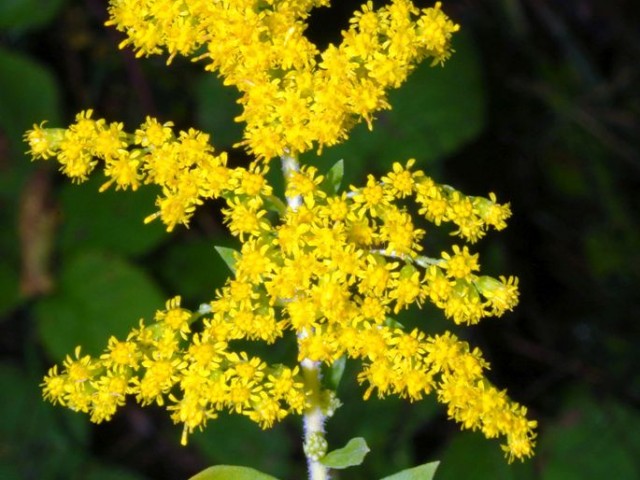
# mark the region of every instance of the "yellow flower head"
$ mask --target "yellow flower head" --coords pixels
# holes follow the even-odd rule
[[[394,0],[387,6],[375,9],[370,1],[354,14],[340,44],[321,51],[304,35],[310,10],[316,6],[329,5],[328,1],[273,1],[266,4],[245,0],[231,2],[143,0],[111,0],[109,24],[128,35],[120,47],[133,46],[138,56],[167,53],[169,63],[177,55],[191,56],[202,49],[207,52],[196,58],[208,61],[207,69],[218,72],[227,85],[234,85],[243,94],[240,101],[244,110],[237,120],[247,122],[243,144],[256,156],[267,159],[289,152],[295,154],[309,150],[315,144],[320,148],[342,142],[357,118],[362,118],[371,126],[376,111],[388,108],[387,90],[401,86],[417,62],[430,57],[433,64],[442,63],[451,53],[450,39],[459,27],[445,16],[438,1],[434,7],[420,10],[408,0]],[[142,133],[151,144],[161,137],[156,128]]]

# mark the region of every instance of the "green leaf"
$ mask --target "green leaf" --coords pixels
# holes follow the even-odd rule
[[[143,221],[146,216],[153,212],[156,194],[152,188],[143,187],[134,192],[130,191],[117,191],[110,189],[101,193],[98,190],[104,179],[101,175],[95,175],[88,181],[80,185],[65,183],[60,196],[64,218],[61,231],[61,246],[64,251],[70,253],[87,247],[119,253],[125,255],[140,255],[146,253],[168,237],[163,225],[158,221],[145,225]]]
[[[25,56],[0,48],[0,109],[0,188],[0,224],[5,225],[0,231],[0,250],[2,257],[0,264],[0,316],[15,307],[23,300],[19,291],[20,245],[17,229],[12,227],[19,224],[20,202],[26,202],[29,197],[24,194],[25,187],[28,183],[28,177],[38,168],[23,153],[28,149],[22,138],[26,130],[46,119],[56,123],[59,119],[60,93],[54,76],[47,69]],[[5,22],[9,6],[6,1],[0,3],[0,23]],[[8,3],[16,7],[24,1],[15,0]],[[34,15],[38,14],[31,9],[30,13]]]
[[[297,478],[298,476],[292,469],[292,464],[290,460],[296,451],[295,438],[290,435],[289,426],[284,423],[278,423],[268,430],[264,430],[245,416],[226,414],[222,414],[208,425],[203,431],[194,432],[189,440],[192,445],[196,446],[204,458],[211,464],[233,465],[243,463],[250,459],[253,467],[262,471],[268,471],[279,478]],[[277,348],[281,343],[273,344],[268,348]]]
[[[197,110],[196,114],[199,127],[212,135],[213,145],[218,149],[228,148],[241,140],[243,129],[242,125],[233,119],[241,114],[242,110],[237,101],[240,95],[235,88],[225,87],[220,79],[210,73],[205,73],[196,85],[195,90]]]
[[[386,317],[383,323],[386,327],[393,328],[404,330],[404,325],[395,319],[391,317]]]
[[[28,149],[22,138],[24,133],[36,123],[48,120],[50,125],[58,124],[60,117],[60,90],[55,78],[49,70],[25,56],[0,48],[0,109],[0,136],[8,139],[11,154],[2,158],[2,172],[0,176],[0,195],[11,200],[17,199],[27,176],[36,167],[22,154]],[[16,208],[12,205],[5,208]],[[0,12],[0,18],[4,17]]]
[[[49,70],[25,56],[0,48],[0,88],[3,92],[0,98],[0,125],[7,133],[12,140],[17,140],[23,146],[21,141],[24,131],[31,128],[33,124],[47,120],[52,123],[58,123],[59,119],[60,94],[58,84]],[[22,152],[27,148],[18,148],[15,152]]]
[[[122,258],[102,253],[82,253],[65,263],[61,276],[58,290],[55,294],[40,300],[36,305],[36,314],[40,336],[45,346],[54,359],[60,360],[72,352],[77,345],[81,345],[86,353],[96,355],[103,351],[111,335],[121,338],[125,338],[129,331],[138,324],[140,318],[152,318],[155,311],[164,304],[163,295],[152,281],[139,269]]]
[[[228,271],[220,256],[211,247],[211,239],[191,235],[186,238],[182,238],[180,242],[171,242],[167,247],[162,249],[163,254],[153,266],[154,274],[158,276],[167,287],[169,291],[180,292],[183,299],[196,303],[208,298],[212,291],[223,286],[229,275]],[[225,240],[221,237],[217,238],[221,243]],[[177,276],[175,272],[182,272]]]
[[[0,3],[0,29],[15,30],[23,30],[42,26],[50,22],[67,0],[3,0]]]
[[[533,479],[532,462],[523,463],[519,461],[509,464],[496,440],[488,440],[480,432],[460,432],[455,436],[441,456],[438,472],[438,480],[456,480],[463,479],[486,480],[529,480]]]
[[[236,270],[235,266],[236,262],[236,256],[239,252],[236,250],[231,248],[219,246],[215,246],[216,250],[220,256],[224,261],[231,271],[231,272],[235,274]]]
[[[327,453],[319,462],[330,468],[337,469],[343,469],[352,466],[360,465],[363,461],[366,455],[370,450],[363,437],[357,437],[352,439],[342,448]]]
[[[640,456],[640,416],[639,412],[613,400],[598,400],[587,394],[574,393],[569,397],[563,410],[555,421],[547,423],[544,433],[539,442],[539,454],[544,460],[544,470],[540,478],[544,480],[593,480],[607,478],[618,480],[633,480],[638,478],[638,460]]]
[[[190,480],[277,480],[276,478],[248,467],[221,465],[210,467],[190,478]]]
[[[330,168],[325,177],[321,185],[322,190],[329,194],[337,194],[341,186],[342,181],[344,174],[344,160],[340,159]]]
[[[435,461],[412,468],[404,470],[390,476],[385,477],[380,480],[431,480],[435,474],[437,468],[440,462]]]
[[[282,216],[286,213],[287,206],[281,199],[274,195],[270,195],[264,198],[265,204],[266,209],[275,212],[280,216]]]
[[[0,425],[0,479],[15,479],[36,478],[40,480],[52,480],[64,478],[76,478],[77,473],[86,461],[89,441],[89,421],[87,417],[67,409],[57,408],[43,400],[38,385],[41,381],[40,372],[37,377],[32,372],[0,364],[0,391],[5,392],[0,397],[0,410],[3,416]]]
[[[325,384],[326,388],[330,390],[336,391],[339,385],[345,369],[347,357],[343,355],[331,364],[332,365],[325,367],[323,363],[323,377]]]

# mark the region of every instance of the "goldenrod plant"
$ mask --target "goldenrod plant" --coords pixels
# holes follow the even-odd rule
[[[488,438],[499,438],[509,461],[533,455],[536,422],[527,418],[527,408],[514,402],[484,377],[488,364],[480,351],[450,332],[430,336],[418,328],[409,331],[393,318],[402,310],[431,302],[456,324],[474,325],[486,316],[501,316],[518,304],[518,279],[511,276],[490,276],[481,272],[479,256],[469,248],[490,229],[503,230],[512,211],[491,193],[486,197],[471,196],[436,182],[416,166],[415,159],[400,160],[383,176],[368,175],[363,185],[340,188],[343,169],[349,167],[349,157],[324,171],[301,163],[300,154],[345,142],[352,127],[363,120],[372,130],[377,112],[390,108],[387,92],[400,86],[418,63],[425,61],[440,67],[452,53],[451,38],[460,27],[445,15],[439,2],[421,10],[408,0],[395,0],[377,9],[369,1],[354,13],[339,45],[331,44],[321,52],[305,35],[310,9],[328,5],[329,0],[110,0],[108,24],[127,35],[120,47],[133,47],[138,57],[159,54],[190,57],[240,91],[244,132],[240,145],[253,159],[247,166],[229,167],[227,152],[216,152],[208,135],[198,130],[176,131],[173,124],[149,117],[137,129],[127,131],[122,123],[99,119],[91,109],[81,112],[67,129],[38,124],[25,135],[34,159],[57,159],[61,172],[79,184],[98,168],[106,178],[100,189],[133,190],[148,183],[160,187],[155,210],[144,222],[160,220],[169,232],[188,223],[197,208],[208,199],[224,199],[224,223],[241,244],[240,250],[217,248],[233,273],[213,298],[190,310],[176,296],[124,338],[111,337],[100,356],[83,355],[80,345],[62,364],[51,368],[42,385],[45,399],[89,415],[93,422],[108,421],[130,396],[142,405],[165,405],[173,421],[183,425],[182,443],[224,411],[241,414],[267,429],[291,414],[303,417],[303,445],[310,480],[328,479],[331,470],[359,464],[368,450],[364,438],[355,438],[345,447],[328,453],[324,423],[342,403],[321,373],[349,362],[357,362],[364,397],[397,395],[413,403],[433,393],[463,429],[479,430]],[[270,364],[240,347],[248,341],[274,343],[286,337],[296,338],[296,364]],[[417,214],[439,228],[451,223],[457,242],[443,253],[424,251]],[[213,466],[194,478],[273,478],[246,467]],[[279,164],[285,181],[285,195],[280,199],[265,175]],[[436,464],[427,464],[392,478],[431,478]]]

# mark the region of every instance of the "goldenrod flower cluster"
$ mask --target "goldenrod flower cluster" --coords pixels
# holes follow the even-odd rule
[[[440,5],[420,11],[407,0],[396,0],[376,11],[369,1],[353,18],[341,44],[321,53],[303,36],[309,9],[326,1],[111,0],[111,23],[123,30],[140,54],[161,53],[190,55],[205,47],[212,68],[243,93],[245,146],[257,159],[247,167],[228,167],[226,152],[215,153],[206,134],[192,129],[175,133],[172,124],[149,118],[131,134],[121,124],[93,118],[91,110],[81,112],[66,130],[36,126],[25,135],[33,158],[56,158],[63,173],[80,183],[99,165],[107,179],[101,188],[134,189],[146,183],[158,186],[157,210],[145,220],[160,219],[170,231],[178,224],[187,225],[195,209],[207,199],[224,198],[224,222],[242,245],[232,260],[234,274],[209,303],[193,312],[181,306],[179,297],[170,299],[151,324],[142,323],[125,339],[111,338],[104,353],[95,359],[78,350],[44,378],[45,398],[89,414],[94,422],[108,420],[129,394],[142,404],[166,405],[174,421],[184,424],[184,438],[223,410],[244,414],[265,428],[289,414],[301,414],[311,407],[311,394],[298,368],[270,364],[237,348],[239,339],[272,343],[286,335],[297,337],[299,361],[332,364],[343,356],[361,362],[357,380],[366,386],[364,397],[398,395],[414,402],[433,392],[463,428],[481,430],[488,438],[502,437],[509,459],[532,455],[535,422],[526,419],[526,408],[510,400],[483,377],[488,366],[480,352],[449,333],[430,336],[419,330],[405,331],[391,318],[405,308],[431,302],[456,324],[475,324],[488,315],[500,316],[518,303],[517,278],[481,275],[479,258],[464,242],[473,244],[490,229],[502,230],[511,214],[508,204],[499,204],[495,196],[473,197],[436,182],[414,167],[414,160],[394,164],[390,172],[342,192],[313,166],[299,166],[295,156],[316,144],[321,147],[341,141],[359,117],[370,122],[375,111],[386,107],[385,90],[400,85],[415,63],[427,56],[439,63],[450,54],[449,37],[457,28],[440,10]],[[435,226],[449,223],[460,242],[436,257],[423,253],[424,219]],[[285,200],[276,197],[266,178],[271,156],[281,155],[286,182]],[[336,406],[327,394],[326,414]],[[417,211],[421,218],[418,225],[410,212]]]
[[[64,373],[58,374],[57,366],[53,366],[45,380],[44,395],[53,402],[62,404],[76,411],[88,412],[92,421],[98,423],[110,419],[118,407],[124,405],[126,395],[133,395],[141,405],[169,403],[168,409],[173,420],[184,424],[183,444],[189,431],[202,426],[224,408],[247,416],[265,428],[292,412],[301,413],[306,402],[303,384],[297,377],[299,371],[281,365],[269,366],[258,357],[229,351],[228,342],[234,337],[228,329],[229,325],[215,317],[204,321],[204,330],[191,334],[187,345],[184,341],[190,332],[190,324],[200,316],[180,307],[180,297],[167,301],[166,310],[157,312],[154,325],[146,326],[143,322],[124,340],[110,339],[106,350],[98,359],[82,354],[79,346],[73,358],[69,355],[63,363]],[[171,393],[177,386],[181,394]]]
[[[258,163],[248,168],[226,168],[224,153],[214,157],[203,133],[194,130],[174,134],[170,126],[149,118],[134,134],[124,133],[120,125],[91,119],[91,112],[82,112],[66,131],[36,128],[27,134],[34,156],[57,156],[64,174],[81,181],[99,162],[103,162],[108,185],[131,189],[143,182],[161,186],[157,215],[171,228],[177,223],[187,223],[192,210],[205,198],[224,197],[228,205],[222,212],[231,232],[243,242],[235,260],[235,273],[205,310],[203,332],[189,336],[194,314],[180,307],[178,300],[170,301],[153,326],[136,329],[125,342],[112,339],[106,352],[98,360],[78,354],[65,362],[62,374],[54,368],[45,381],[45,395],[76,410],[89,411],[94,422],[109,418],[129,393],[142,403],[169,403],[174,420],[185,423],[186,432],[203,425],[221,409],[237,411],[267,427],[290,412],[299,413],[306,403],[296,369],[272,366],[229,348],[232,340],[245,339],[272,342],[289,332],[299,335],[299,357],[330,364],[344,355],[364,362],[358,381],[369,384],[365,397],[376,389],[379,395],[396,394],[416,401],[434,390],[449,407],[449,414],[468,428],[479,428],[488,436],[506,435],[510,454],[518,457],[531,454],[531,423],[524,418],[526,410],[486,383],[481,372],[486,366],[479,353],[451,335],[428,337],[417,330],[408,333],[388,322],[401,309],[431,301],[456,323],[474,324],[487,315],[500,315],[517,305],[517,279],[479,275],[479,256],[458,245],[434,259],[421,254],[424,230],[415,226],[406,204],[411,198],[424,217],[437,225],[448,221],[456,225],[455,235],[474,242],[489,228],[502,229],[510,213],[508,205],[497,204],[495,197],[470,197],[430,179],[421,171],[412,169],[414,161],[393,164],[393,170],[379,179],[370,175],[365,185],[340,194],[331,190],[314,166],[288,172],[286,197],[300,199],[295,209],[277,203]],[[285,375],[291,386],[273,391],[280,375]],[[114,142],[118,143],[117,154],[107,153]]]
[[[440,9],[440,2],[434,8],[418,9],[408,0],[396,0],[377,10],[369,0],[353,17],[339,45],[331,45],[322,52],[304,35],[310,9],[329,5],[329,0],[111,0],[109,23],[127,35],[121,46],[132,44],[138,55],[168,53],[170,62],[177,54],[208,61],[207,68],[222,76],[226,85],[234,85],[242,94],[240,102],[245,110],[236,120],[246,122],[243,145],[257,157],[269,159],[284,153],[298,154],[317,146],[332,145],[344,140],[350,128],[363,117],[370,125],[375,112],[388,107],[385,90],[398,87],[418,62],[428,57],[435,63],[441,63],[451,54],[450,37],[458,28]]]
[[[114,185],[116,189],[136,189],[142,184],[153,184],[159,186],[162,192],[157,201],[158,211],[149,217],[147,221],[160,217],[170,231],[178,224],[187,224],[196,207],[206,199],[220,196],[228,187],[237,183],[244,169],[236,169],[235,173],[226,167],[227,153],[215,155],[207,134],[192,129],[174,134],[171,122],[161,123],[149,117],[133,134],[124,132],[122,123],[108,123],[103,119],[93,120],[92,110],[79,112],[75,122],[66,129],[47,129],[37,126],[26,134],[33,157],[47,159],[53,156],[57,157],[62,172],[76,182],[81,182],[87,179],[100,159],[104,164],[104,173],[108,179],[100,190],[104,190]],[[261,185],[249,185],[250,189],[258,189],[255,193],[260,193]],[[256,182],[263,182],[262,175],[256,175]],[[250,182],[250,176],[245,175],[245,183]]]

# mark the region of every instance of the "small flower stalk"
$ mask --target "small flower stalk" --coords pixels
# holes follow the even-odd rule
[[[79,347],[61,365],[52,367],[42,383],[45,399],[89,415],[93,422],[108,421],[130,396],[142,405],[165,405],[173,421],[183,425],[182,443],[223,411],[245,415],[265,429],[293,414],[305,417],[304,448],[312,480],[330,478],[321,461],[327,450],[323,424],[339,404],[334,392],[323,389],[319,368],[348,358],[362,365],[357,375],[364,397],[396,395],[413,402],[433,393],[446,408],[448,415],[465,429],[479,430],[488,438],[500,438],[509,461],[533,455],[535,422],[527,418],[527,408],[514,402],[483,376],[488,366],[480,351],[451,333],[428,335],[421,329],[405,330],[392,318],[401,311],[430,302],[455,324],[474,325],[489,316],[500,317],[518,304],[518,278],[486,274],[472,246],[490,230],[503,230],[512,211],[492,193],[485,197],[470,196],[433,180],[412,159],[394,163],[390,172],[344,190],[314,166],[300,165],[299,155],[311,149],[321,150],[344,141],[353,125],[364,120],[372,128],[376,112],[388,108],[387,91],[399,87],[420,61],[442,64],[451,54],[450,38],[460,28],[444,14],[438,1],[433,8],[417,9],[410,0],[395,0],[376,10],[370,1],[354,14],[339,43],[321,51],[303,35],[311,8],[329,5],[327,0],[210,1],[110,0],[108,23],[127,35],[120,47],[132,46],[139,56],[168,53],[168,63],[177,55],[193,57],[241,92],[242,114],[236,119],[246,125],[240,145],[255,158],[248,166],[229,167],[226,152],[216,152],[207,134],[196,130],[176,131],[172,123],[148,118],[133,131],[83,110],[67,129],[49,128],[44,122],[25,134],[33,159],[56,159],[61,172],[79,184],[98,169],[106,177],[101,189],[134,190],[149,183],[159,189],[155,210],[144,221],[161,221],[169,231],[188,223],[197,208],[207,199],[224,199],[223,221],[242,246],[232,255],[233,275],[205,306],[193,311],[182,305],[180,297],[169,299],[150,321],[143,321],[125,338],[111,338],[100,357],[87,356]],[[298,344],[298,365],[271,364],[236,347],[239,339],[271,343],[292,335]],[[455,241],[446,252],[424,250],[424,219],[435,228],[449,228]],[[279,157],[286,182],[285,199],[277,198],[265,175]]]

